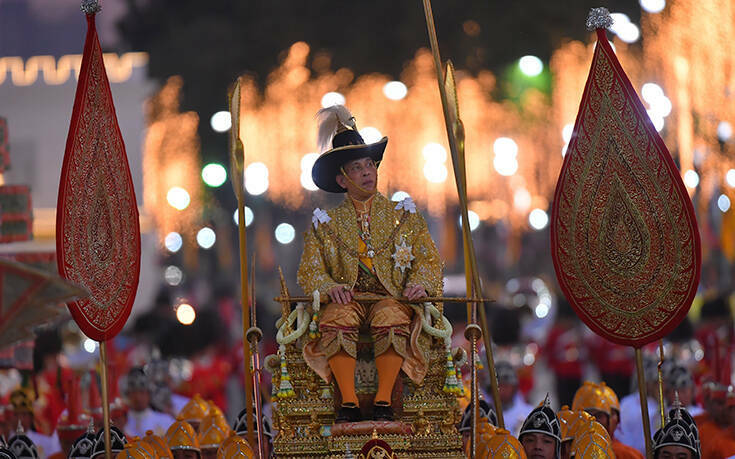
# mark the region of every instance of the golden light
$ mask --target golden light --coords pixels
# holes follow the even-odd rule
[[[383,93],[388,99],[393,100],[400,100],[405,98],[407,94],[408,90],[405,84],[400,81],[390,81],[383,86]]]
[[[254,195],[260,195],[269,189],[269,173],[268,168],[263,162],[253,162],[245,170],[245,187],[249,194]]]
[[[171,187],[167,193],[166,198],[170,206],[178,210],[183,210],[187,207],[191,201],[189,193],[184,189],[180,187]]]
[[[177,319],[181,324],[186,325],[191,325],[196,319],[196,312],[194,308],[190,304],[186,303],[182,303],[177,307],[176,311],[176,315]]]
[[[200,117],[194,112],[180,112],[180,94],[183,81],[180,77],[171,77],[161,89],[146,103],[147,128],[145,136],[143,152],[143,200],[146,213],[152,216],[162,243],[167,245],[165,239],[166,235],[176,232],[182,240],[185,263],[191,267],[196,261],[196,249],[195,238],[197,226],[201,213],[203,183],[200,179],[199,142],[197,131]],[[189,198],[188,204],[181,211],[168,204],[168,192],[174,187],[178,187],[185,191]]]
[[[321,66],[310,67],[309,46],[301,41],[291,47],[282,64],[269,76],[267,85],[260,89],[252,76],[243,75],[240,131],[245,144],[246,168],[254,163],[262,163],[262,172],[268,171],[267,196],[269,200],[291,209],[323,206],[324,193],[315,192],[310,178],[311,158],[303,159],[316,148],[316,123],[313,116],[321,106],[346,101],[367,141],[386,135],[389,140],[379,171],[379,190],[389,197],[401,189],[434,215],[441,215],[457,203],[457,196],[431,54],[427,49],[419,50],[400,75],[400,82],[410,89],[400,103],[386,102],[384,90],[398,85],[386,86],[394,80],[384,75],[373,74],[357,77],[348,69],[329,70]],[[521,108],[494,100],[495,76],[483,70],[476,76],[459,72],[457,85],[461,116],[465,127],[468,194],[470,200],[500,200],[511,203],[515,189],[521,185],[534,197],[548,197],[553,191],[562,157],[549,158],[549,146],[554,143],[547,127],[552,118],[543,94],[532,91],[526,94]],[[488,180],[488,172],[493,170],[493,141],[502,136],[512,137],[523,159],[512,157],[500,166],[502,171],[514,171],[514,176]],[[528,226],[527,215],[510,216],[512,227]],[[522,124],[521,110],[532,115],[539,122],[529,127]],[[504,216],[495,211],[480,217],[492,222]],[[245,185],[256,179],[245,175]],[[433,143],[425,155],[424,148]]]
[[[379,191],[395,199],[408,195],[435,216],[442,216],[458,202],[431,53],[423,48],[405,66],[399,80],[378,73],[358,76],[346,68],[332,70],[318,58],[310,59],[310,46],[300,41],[290,47],[281,65],[266,79],[267,83],[262,89],[251,75],[243,75],[240,129],[245,145],[245,186],[250,194],[267,194],[268,200],[290,209],[324,206],[324,194],[315,190],[310,174],[316,140],[315,112],[322,107],[346,101],[367,141],[384,134],[390,138],[379,171]],[[689,191],[698,188],[695,205],[700,210],[713,202],[712,195],[724,186],[735,187],[735,175],[724,172],[735,167],[735,145],[731,131],[735,118],[735,104],[722,94],[735,94],[735,8],[716,0],[639,0],[645,11],[640,27],[619,15],[614,48],[634,87],[639,88],[653,122],[679,164]],[[551,97],[529,88],[516,104],[494,99],[497,78],[489,71],[456,73],[460,114],[465,128],[468,199],[480,218],[491,223],[503,219],[512,229],[543,228],[549,223],[546,213],[572,132],[594,49],[593,33],[587,43],[566,40],[553,54],[548,65],[553,81]],[[162,234],[187,228],[181,235],[194,239],[193,209],[202,204],[200,190],[195,183],[174,183],[173,177],[197,177],[196,163],[180,154],[181,146],[188,152],[197,151],[196,123],[178,111],[178,99],[172,104],[159,97],[155,120],[146,139],[146,151],[156,151],[156,162],[167,158],[166,167],[157,166],[152,177],[145,168],[146,207],[156,214],[156,222],[165,228]],[[190,192],[192,204],[182,213],[160,204],[170,186],[181,186]],[[639,34],[646,36],[640,45],[631,46],[624,42]],[[178,79],[166,91],[177,94]]]

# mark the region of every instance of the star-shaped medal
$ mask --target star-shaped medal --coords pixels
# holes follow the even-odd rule
[[[402,274],[406,269],[411,267],[411,263],[415,258],[412,252],[412,246],[407,244],[404,238],[402,236],[400,244],[395,244],[395,252],[391,256],[395,261],[395,267],[401,270]]]

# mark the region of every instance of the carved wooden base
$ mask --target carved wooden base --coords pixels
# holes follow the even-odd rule
[[[462,439],[456,427],[461,415],[456,397],[442,391],[445,376],[446,358],[443,343],[422,335],[429,350],[429,371],[423,382],[417,386],[402,373],[394,389],[393,406],[397,421],[367,421],[334,425],[335,411],[340,399],[336,385],[324,382],[304,363],[301,352],[303,342],[287,346],[287,368],[297,397],[276,401],[273,411],[274,429],[279,432],[273,442],[274,455],[279,458],[325,458],[343,459],[348,448],[357,457],[363,445],[375,437],[389,444],[397,458],[427,459],[432,458],[464,458],[462,451]],[[356,374],[356,388],[362,406],[370,406],[378,385],[371,352],[360,350]],[[272,364],[273,384],[278,388],[280,373]]]

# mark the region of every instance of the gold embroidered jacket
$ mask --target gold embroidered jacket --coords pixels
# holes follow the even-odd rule
[[[378,193],[373,200],[370,212],[370,233],[374,250],[373,265],[378,278],[391,295],[400,297],[407,284],[417,284],[424,287],[429,296],[441,295],[443,291],[443,264],[423,218],[416,210],[410,199],[405,200],[401,209],[396,209],[397,204]],[[323,299],[331,288],[340,285],[354,287],[358,274],[358,228],[356,212],[350,199],[346,196],[344,201],[337,207],[326,212],[328,218],[317,219],[315,210],[314,224],[304,234],[304,249],[297,276],[298,283],[307,295],[318,289]],[[404,242],[414,257],[402,271],[393,256]]]

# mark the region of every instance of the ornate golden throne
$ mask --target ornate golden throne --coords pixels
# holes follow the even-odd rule
[[[314,308],[307,303],[294,304],[282,277],[281,296],[276,299],[282,306],[282,317],[277,323],[280,348],[278,355],[270,355],[265,360],[265,368],[273,374],[273,427],[278,433],[273,440],[273,451],[277,458],[309,458],[382,457],[360,453],[369,442],[379,440],[390,446],[391,452],[384,458],[463,458],[461,437],[456,427],[461,415],[456,393],[447,392],[445,385],[448,365],[447,348],[443,340],[425,333],[420,334],[428,349],[429,370],[421,384],[415,385],[402,371],[393,389],[393,404],[396,421],[365,421],[350,423],[334,424],[336,408],[340,405],[341,399],[336,383],[323,381],[304,361],[302,351],[304,344],[314,337]],[[356,386],[364,418],[369,419],[370,413],[363,410],[371,405],[377,389],[377,372],[374,364],[372,339],[368,333],[361,333],[358,348],[358,360],[356,372]],[[439,314],[432,315],[430,322],[439,329],[451,327],[438,308]],[[354,456],[346,455],[349,450]]]

